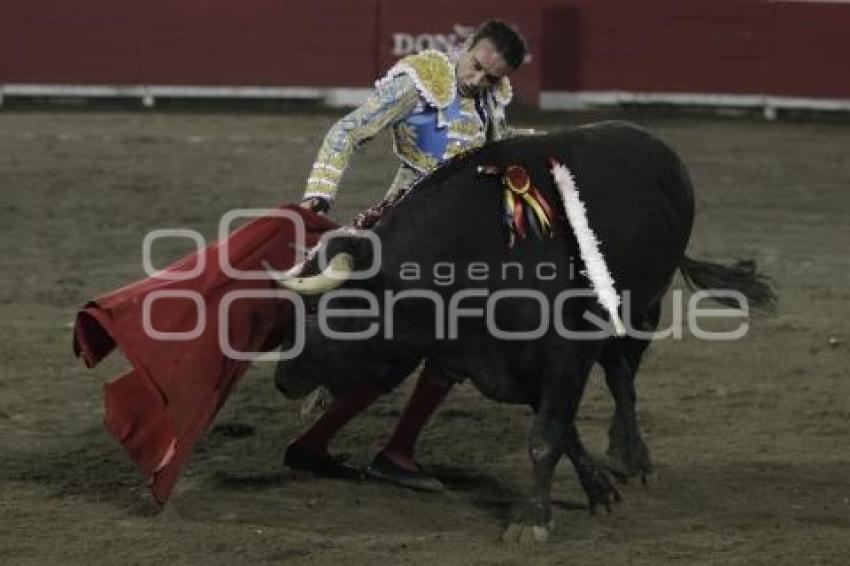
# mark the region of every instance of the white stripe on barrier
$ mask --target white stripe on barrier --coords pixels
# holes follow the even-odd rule
[[[595,107],[614,106],[622,104],[636,104],[640,105],[667,104],[682,106],[701,106],[762,109],[766,118],[771,119],[776,118],[776,109],[792,109],[826,111],[850,111],[850,99],[837,99],[806,97],[791,97],[766,94],[742,94],[667,92],[592,91],[544,91],[540,93],[539,103],[541,110],[585,110]]]
[[[148,107],[154,106],[156,98],[241,99],[276,100],[315,100],[331,107],[354,107],[365,101],[372,89],[365,88],[332,87],[328,88],[310,87],[156,85],[85,85],[63,84],[2,84],[0,88],[0,106],[6,98],[18,96],[106,98],[138,98]],[[769,94],[738,94],[671,92],[636,92],[611,90],[613,91],[542,91],[539,97],[540,110],[580,110],[624,104],[650,105],[655,104],[669,104],[681,106],[700,106],[762,109],[766,118],[774,119],[778,109],[850,112],[850,99],[784,96]]]

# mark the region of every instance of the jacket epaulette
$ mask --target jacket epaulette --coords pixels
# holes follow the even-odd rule
[[[401,74],[406,74],[411,77],[418,91],[427,103],[440,109],[448,107],[456,97],[456,80],[454,63],[442,52],[435,50],[426,50],[419,53],[407,56],[400,60],[390,69],[385,77],[376,82],[376,86]]]

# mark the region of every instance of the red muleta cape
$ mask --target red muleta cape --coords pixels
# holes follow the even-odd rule
[[[152,496],[160,504],[165,504],[197,439],[205,430],[251,362],[231,359],[223,353],[219,343],[219,304],[232,291],[277,289],[269,278],[242,279],[229,276],[222,268],[220,252],[228,258],[230,266],[241,271],[263,271],[263,261],[280,271],[292,267],[297,257],[295,227],[293,221],[270,214],[255,219],[236,230],[226,238],[177,261],[160,272],[89,302],[76,316],[73,346],[75,354],[92,368],[118,345],[133,367],[104,386],[105,426],[146,476]],[[271,297],[234,300],[225,323],[231,346],[242,353],[275,349],[292,319],[292,303],[285,299]],[[305,221],[304,245],[313,246],[325,231],[338,227],[331,221],[295,205],[284,205],[278,209],[293,211]],[[152,337],[146,332],[143,319],[145,298],[157,291],[149,305],[150,327],[161,333],[187,332],[197,327],[199,313],[198,298],[206,320],[197,337],[179,341]],[[163,277],[193,270],[202,261],[203,268],[197,276],[181,280],[168,280]],[[162,296],[162,291],[182,293],[183,297]],[[192,292],[196,300],[185,297]]]

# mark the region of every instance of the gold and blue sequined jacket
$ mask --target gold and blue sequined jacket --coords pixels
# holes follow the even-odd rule
[[[376,82],[375,89],[366,102],[336,123],[327,134],[310,173],[304,198],[318,196],[332,201],[353,150],[387,127],[391,127],[395,153],[403,163],[387,195],[411,184],[446,160],[462,152],[502,138],[507,132],[504,109],[513,95],[507,77],[475,98],[464,98],[458,94],[454,60],[435,50],[428,50],[404,58],[391,68],[385,77]]]

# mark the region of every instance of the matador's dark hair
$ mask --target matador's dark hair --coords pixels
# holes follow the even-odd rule
[[[527,47],[526,42],[522,35],[513,27],[501,20],[496,19],[492,19],[483,23],[476,31],[473,37],[471,45],[473,46],[483,39],[490,39],[507,62],[514,70],[521,66],[525,59],[527,52]]]

